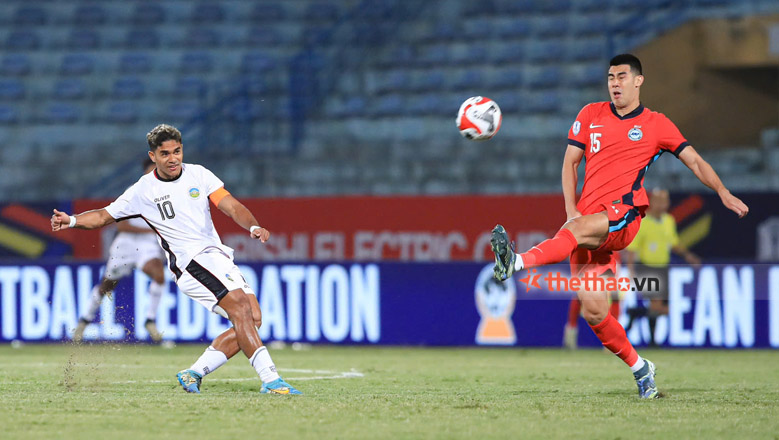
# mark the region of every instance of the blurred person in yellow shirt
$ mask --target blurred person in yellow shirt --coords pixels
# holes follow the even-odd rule
[[[680,246],[674,217],[668,213],[670,205],[670,198],[667,190],[655,189],[649,195],[649,205],[639,231],[633,241],[626,249],[627,265],[632,278],[644,279],[645,291],[640,292],[642,297],[649,300],[649,308],[641,306],[628,309],[627,313],[630,318],[624,330],[629,331],[636,319],[643,317],[648,317],[650,332],[650,346],[655,346],[655,329],[657,318],[668,313],[668,271],[672,252],[682,257],[688,264],[699,266],[701,261],[699,257],[681,245]],[[659,290],[646,291],[646,287],[651,287],[649,280],[654,278],[659,281]]]

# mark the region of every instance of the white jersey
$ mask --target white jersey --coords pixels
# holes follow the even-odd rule
[[[143,176],[117,199],[104,209],[117,221],[138,217],[142,218],[156,233],[159,244],[166,252],[170,269],[178,279],[185,270],[195,255],[210,247],[215,247],[233,256],[233,249],[223,245],[213,224],[210,212],[209,195],[223,186],[223,182],[205,167],[195,164],[182,164],[182,171],[178,178],[171,181],[160,180],[155,171]]]

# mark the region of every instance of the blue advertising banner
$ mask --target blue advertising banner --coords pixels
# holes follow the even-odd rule
[[[239,264],[245,278],[258,294],[264,321],[259,334],[267,341],[354,344],[560,346],[571,293],[561,291],[549,283],[549,273],[567,274],[567,265],[551,266],[531,275],[518,274],[511,282],[500,284],[492,281],[492,266],[479,263],[383,263],[291,264]],[[779,347],[779,265],[732,265],[672,268],[669,278],[669,315],[659,320],[656,334],[658,343],[681,347]],[[87,304],[92,287],[100,280],[101,264],[0,264],[0,341],[68,341]],[[142,341],[149,340],[142,323],[146,320],[149,280],[139,271],[120,282],[111,301],[104,299],[97,322],[86,329],[85,340]],[[173,282],[169,282],[159,306],[156,322],[165,339],[181,342],[207,342],[223,332],[230,324],[180,293]],[[599,342],[581,320],[580,345],[598,346]],[[635,344],[648,340],[647,327],[643,322],[628,333]],[[630,291],[625,295],[623,308],[635,305],[638,298]]]

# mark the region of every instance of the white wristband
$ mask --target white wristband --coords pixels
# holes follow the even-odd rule
[[[76,219],[75,215],[72,215],[68,217],[70,217],[69,228],[71,228],[75,227],[76,223]]]
[[[253,234],[254,230],[259,229],[261,229],[261,227],[256,225],[255,226],[251,226],[250,229],[250,234]]]

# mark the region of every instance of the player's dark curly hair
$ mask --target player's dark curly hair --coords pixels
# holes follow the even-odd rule
[[[640,61],[635,55],[629,54],[621,54],[614,57],[610,60],[609,66],[629,65],[634,75],[642,75],[642,66]]]
[[[150,151],[154,151],[166,141],[170,140],[174,140],[182,144],[182,136],[179,130],[170,125],[164,124],[160,124],[147,133],[147,139]]]

